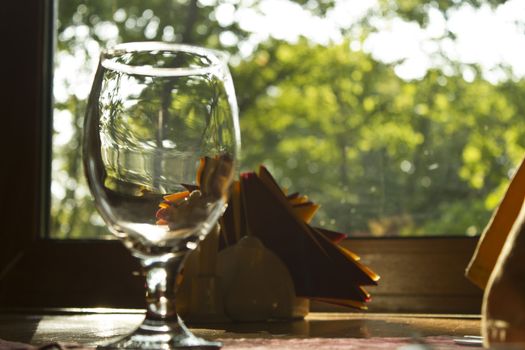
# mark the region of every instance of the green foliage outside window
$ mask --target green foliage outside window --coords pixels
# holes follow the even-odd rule
[[[240,110],[242,142],[242,170],[252,170],[262,163],[267,165],[283,187],[304,193],[322,206],[316,217],[316,224],[349,233],[354,236],[473,235],[480,233],[500,199],[515,167],[525,155],[525,82],[508,69],[506,78],[497,83],[485,80],[479,66],[444,60],[448,69],[430,68],[421,79],[405,80],[396,75],[396,62],[388,64],[373,57],[354,42],[363,43],[374,30],[372,16],[398,17],[427,26],[429,9],[445,12],[461,5],[456,1],[379,1],[376,12],[364,16],[359,22],[340,28],[343,40],[322,45],[304,36],[292,42],[269,37],[258,41],[235,20],[226,21],[217,14],[218,4],[194,0],[176,1],[125,1],[77,0],[59,2],[57,64],[65,56],[92,57],[82,67],[93,66],[93,52],[115,42],[158,40],[192,43],[231,52],[231,64]],[[107,231],[95,212],[91,197],[85,188],[81,166],[79,148],[86,93],[72,93],[73,87],[56,80],[56,85],[66,93],[58,94],[55,106],[55,136],[53,172],[52,238],[81,238],[104,237]],[[322,18],[336,3],[320,1],[295,1]],[[497,6],[501,1],[467,1],[474,6]],[[243,2],[223,2],[237,10],[247,5]],[[475,73],[471,79],[464,79],[465,68]],[[240,53],[239,47],[249,47],[248,53]],[[435,40],[453,39],[453,32],[446,37]],[[255,8],[261,3],[256,1],[249,6]]]

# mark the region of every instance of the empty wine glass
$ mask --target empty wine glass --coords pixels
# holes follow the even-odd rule
[[[186,328],[176,313],[175,301],[176,277],[189,250],[194,249],[216,223],[225,208],[239,153],[240,139],[236,101],[232,79],[223,59],[215,51],[193,46],[154,42],[121,44],[102,52],[88,103],[84,129],[83,158],[88,183],[98,209],[112,233],[120,239],[140,261],[145,271],[147,312],[144,321],[135,332],[121,340],[103,347],[133,349],[218,348],[221,344],[196,337]]]

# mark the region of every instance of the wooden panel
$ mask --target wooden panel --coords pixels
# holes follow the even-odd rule
[[[379,286],[368,288],[372,295],[372,301],[369,307],[370,311],[383,312],[428,312],[451,313],[480,313],[482,292],[464,277],[464,271],[476,245],[477,239],[473,238],[414,238],[400,239],[358,239],[345,241],[344,245],[360,255],[363,262],[369,266],[381,276]],[[313,309],[323,309],[338,310],[340,309],[316,304]]]
[[[137,263],[118,241],[76,241],[71,242],[43,241],[34,248],[0,284],[0,306],[26,306],[87,307],[106,306],[131,308],[142,307],[143,283],[140,276],[130,274],[140,268]],[[349,240],[344,243],[362,256],[362,260],[381,275],[379,286],[370,289],[373,299],[370,305],[370,312],[426,312],[479,314],[481,292],[463,277],[464,269],[477,240],[468,238],[429,238],[424,239],[369,239]],[[344,311],[348,310],[314,302],[312,310]],[[13,290],[7,286],[16,286]]]
[[[18,263],[5,277],[0,284],[0,306],[9,307],[98,307],[141,308],[145,307],[144,296],[144,280],[140,273],[140,267],[137,260],[131,256],[128,250],[118,241],[42,241],[37,244],[33,245]]]

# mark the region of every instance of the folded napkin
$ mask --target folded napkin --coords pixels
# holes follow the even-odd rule
[[[517,218],[524,203],[525,197],[525,158],[511,181],[503,198],[481,236],[474,254],[466,270],[466,276],[475,284],[482,289],[485,289],[487,283],[509,234]]]
[[[296,296],[366,310],[366,303],[372,299],[363,286],[377,285],[380,276],[363,264],[355,253],[338,244],[347,235],[337,232],[313,227],[309,224],[319,206],[300,193],[289,194],[279,186],[266,167],[260,166],[259,171],[243,173],[238,181],[234,182],[227,209],[220,220],[220,236],[217,250],[224,250],[238,244],[244,237],[254,237],[249,246],[253,248],[257,240],[283,263],[293,281],[294,292]],[[182,213],[190,216],[200,212],[199,202],[206,198],[219,196],[223,187],[225,176],[216,176],[227,172],[220,169],[230,169],[228,159],[203,157],[196,178],[196,185],[185,185],[186,191],[166,195],[157,213],[158,224],[166,224],[173,230]],[[201,255],[215,256],[213,259],[202,256],[200,265],[209,266],[204,273],[199,274],[209,277],[215,274],[213,268],[216,264],[216,253],[209,252]],[[184,275],[189,275],[190,260]]]
[[[336,242],[346,235],[339,233],[318,229],[308,224],[318,206],[298,194],[288,195],[280,187],[266,168],[262,165],[257,172],[251,172],[242,174],[238,184],[234,188],[229,207],[221,221],[223,244],[228,245],[237,242],[243,235],[252,235],[256,237],[283,262],[288,269],[292,278],[297,296],[361,309],[365,309],[371,295],[362,286],[375,285],[380,277],[359,261],[359,257]]]
[[[189,301],[184,306],[191,306],[191,294],[197,294],[188,290],[193,288],[190,283],[207,283],[208,286],[217,285],[215,267],[219,264],[217,250],[229,251],[227,255],[235,255],[237,260],[244,262],[244,264],[256,264],[258,260],[261,264],[267,265],[269,261],[280,260],[284,265],[283,269],[288,272],[294,286],[285,290],[295,289],[291,292],[296,296],[366,310],[366,303],[371,300],[370,295],[362,286],[378,285],[379,276],[361,262],[357,254],[338,244],[346,234],[313,227],[309,224],[319,206],[300,193],[289,194],[281,188],[265,166],[260,166],[259,171],[242,173],[239,180],[234,182],[227,209],[220,220],[220,233],[217,247],[206,243],[210,237],[202,242],[200,249],[199,264],[193,264],[190,256],[183,273],[186,283],[182,281],[181,292],[187,291]],[[185,185],[186,190],[164,196],[157,213],[157,222],[159,225],[168,225],[170,229],[182,229],[180,222],[183,217],[206,215],[207,198],[219,198],[223,191],[231,161],[228,158],[202,158],[196,175],[196,185]],[[240,244],[244,237],[254,238],[243,242],[246,249],[253,249],[251,254],[255,256],[264,255],[266,259],[238,259],[244,253],[227,249]],[[226,289],[236,291],[231,285],[224,286],[212,299],[214,300],[209,306],[219,306],[221,303],[221,294]],[[267,275],[270,276],[277,274],[267,269],[256,269],[255,266],[251,270],[260,272],[258,278],[262,281]],[[269,285],[289,279],[280,273],[281,278],[267,279]],[[249,296],[248,289],[239,287],[241,296]],[[196,268],[193,274],[190,267],[199,265],[201,271]],[[236,280],[232,276],[226,276],[228,280]],[[261,249],[257,249],[258,242],[261,242]],[[253,288],[257,283],[250,283]],[[205,249],[209,245],[212,249]],[[257,303],[264,301],[257,299]],[[193,277],[191,282],[188,277]]]

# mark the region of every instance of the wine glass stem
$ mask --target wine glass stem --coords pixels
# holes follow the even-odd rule
[[[146,320],[170,322],[170,321],[177,322],[177,318],[175,298],[176,290],[176,278],[179,272],[182,263],[184,259],[185,253],[166,260],[144,260],[142,261],[146,274],[146,297],[147,307]]]

